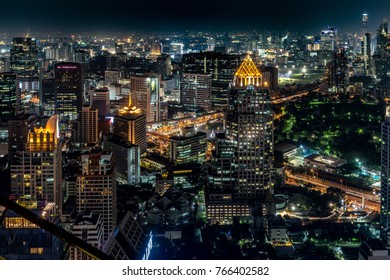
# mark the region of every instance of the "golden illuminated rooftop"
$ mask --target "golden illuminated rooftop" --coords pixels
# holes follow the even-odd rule
[[[143,113],[141,112],[143,111],[139,108],[136,108],[136,106],[130,107],[126,106],[120,109],[119,110],[119,114],[122,115],[133,114],[135,115]]]
[[[255,64],[249,54],[248,54],[244,60],[241,64],[238,70],[236,71],[235,76],[244,77],[260,77],[262,76],[260,72]]]
[[[45,150],[53,150],[57,145],[59,137],[58,115],[53,115],[47,122],[45,127],[35,127],[34,130],[29,132],[28,135],[27,149],[31,151]]]
[[[235,74],[235,85],[238,86],[248,86],[246,85],[261,86],[262,84],[262,75],[250,56],[249,54],[248,54],[238,69]]]

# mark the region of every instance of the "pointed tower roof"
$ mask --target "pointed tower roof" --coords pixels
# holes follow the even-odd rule
[[[260,77],[262,76],[259,70],[253,61],[249,54],[248,53],[246,57],[244,60],[241,64],[237,71],[236,70],[235,76],[242,77],[240,78],[251,77]]]

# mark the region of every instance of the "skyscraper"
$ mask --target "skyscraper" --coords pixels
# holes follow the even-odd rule
[[[81,143],[90,144],[96,144],[98,141],[98,110],[97,108],[93,108],[89,106],[83,106],[81,114],[81,129],[80,133],[81,139]]]
[[[40,88],[41,96],[40,94],[41,103],[43,107],[45,116],[51,116],[55,114],[56,106],[56,88],[55,79],[42,79]]]
[[[387,246],[390,246],[390,107],[387,107],[385,119],[381,126],[381,138],[382,142],[381,151],[381,200],[380,223],[380,232],[381,238]]]
[[[114,125],[113,134],[132,143],[133,144],[139,146],[141,154],[145,152],[147,147],[146,132],[146,117],[142,110],[134,107],[133,108],[125,107],[119,111],[114,120]]]
[[[211,102],[212,82],[211,75],[205,74],[200,74],[184,73],[181,78],[180,85],[181,83],[181,99],[183,107],[188,111],[196,111],[200,110],[206,112],[211,111]]]
[[[205,161],[206,150],[207,146],[207,134],[203,132],[199,132],[195,133],[195,128],[191,127],[188,132],[180,136],[174,136],[170,137],[169,150],[170,159],[173,164],[177,165],[188,164],[192,164],[196,163],[201,164]]]
[[[8,72],[0,73],[0,122],[2,121],[4,122],[10,119],[16,112],[20,107],[20,93],[18,76],[14,73]]]
[[[183,55],[183,73],[211,74],[212,84],[211,102],[213,108],[218,109],[226,108],[228,103],[227,91],[230,85],[235,73],[241,62],[241,57],[238,55],[233,55],[216,52],[204,52],[200,53],[191,53]]]
[[[364,11],[362,18],[362,30],[363,34],[367,33],[368,31],[368,14],[365,12]]]
[[[116,182],[114,172],[115,165],[111,154],[99,149],[95,150],[91,150],[91,154],[81,155],[80,169],[76,179],[76,197],[77,211],[80,215],[86,211],[92,211],[92,213],[101,214],[103,221],[103,242],[105,242],[116,225],[117,210],[116,207]]]
[[[367,75],[371,74],[370,68],[371,58],[371,35],[368,31],[368,15],[365,11],[365,13],[363,13],[362,22],[362,40],[361,44],[362,48],[361,47],[362,52],[362,56],[364,64],[364,70],[366,75]]]
[[[98,110],[98,114],[99,118],[108,116],[110,113],[110,107],[109,92],[108,88],[100,88],[102,89],[97,89],[90,92],[89,93],[89,100],[91,107],[99,109]]]
[[[11,71],[17,73],[20,79],[21,87],[24,90],[28,90],[37,89],[39,80],[38,77],[38,52],[35,39],[28,37],[14,37],[12,43],[12,47],[10,51],[10,65]]]
[[[53,115],[47,122],[45,127],[34,128],[34,130],[28,133],[28,137],[26,143],[25,150],[20,152],[18,157],[18,161],[11,165],[11,193],[18,196],[25,196],[32,200],[44,200],[55,203],[56,211],[57,214],[61,213],[63,196],[62,193],[62,155],[59,140],[58,115]]]
[[[146,121],[151,122],[160,121],[160,81],[161,79],[159,75],[151,75],[147,74],[142,76],[131,76],[130,80],[130,84],[131,104],[136,107],[143,110],[146,115]]]
[[[55,65],[55,75],[56,97],[56,111],[61,119],[67,117],[71,120],[75,120],[78,116],[82,109],[83,101],[83,73],[81,65],[77,63],[68,63],[59,63]]]
[[[125,139],[113,135],[112,137],[106,138],[104,144],[104,148],[112,152],[116,165],[115,172],[117,181],[123,184],[135,184],[139,183],[140,179],[140,151],[139,146],[133,144],[129,141]]]
[[[270,95],[268,89],[263,86],[261,73],[248,54],[236,73],[234,84],[229,93],[229,105],[226,120],[226,136],[217,140],[217,149],[213,163],[213,169],[208,188],[208,205],[207,216],[214,222],[231,222],[234,217],[249,217],[249,202],[252,201],[261,204],[263,215],[269,211],[266,200],[266,195],[273,192],[272,168],[273,148],[273,120],[270,105]]]

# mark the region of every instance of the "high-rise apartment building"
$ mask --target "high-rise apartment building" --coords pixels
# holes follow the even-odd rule
[[[91,154],[81,155],[80,169],[76,179],[76,197],[77,213],[83,213],[86,211],[92,211],[92,213],[101,214],[103,221],[103,243],[107,240],[112,231],[116,225],[117,221],[116,192],[116,183],[114,169],[116,168],[111,154],[101,150],[91,150]]]
[[[98,110],[97,108],[93,108],[89,106],[83,106],[81,113],[81,124],[80,137],[81,143],[90,144],[95,144],[97,143],[99,139],[98,130]]]

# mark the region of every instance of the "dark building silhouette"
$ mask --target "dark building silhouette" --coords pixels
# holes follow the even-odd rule
[[[60,118],[68,117],[71,121],[77,119],[78,115],[81,111],[83,104],[83,73],[81,65],[78,63],[59,63],[55,65],[55,75],[56,97],[56,112],[59,114]]]

